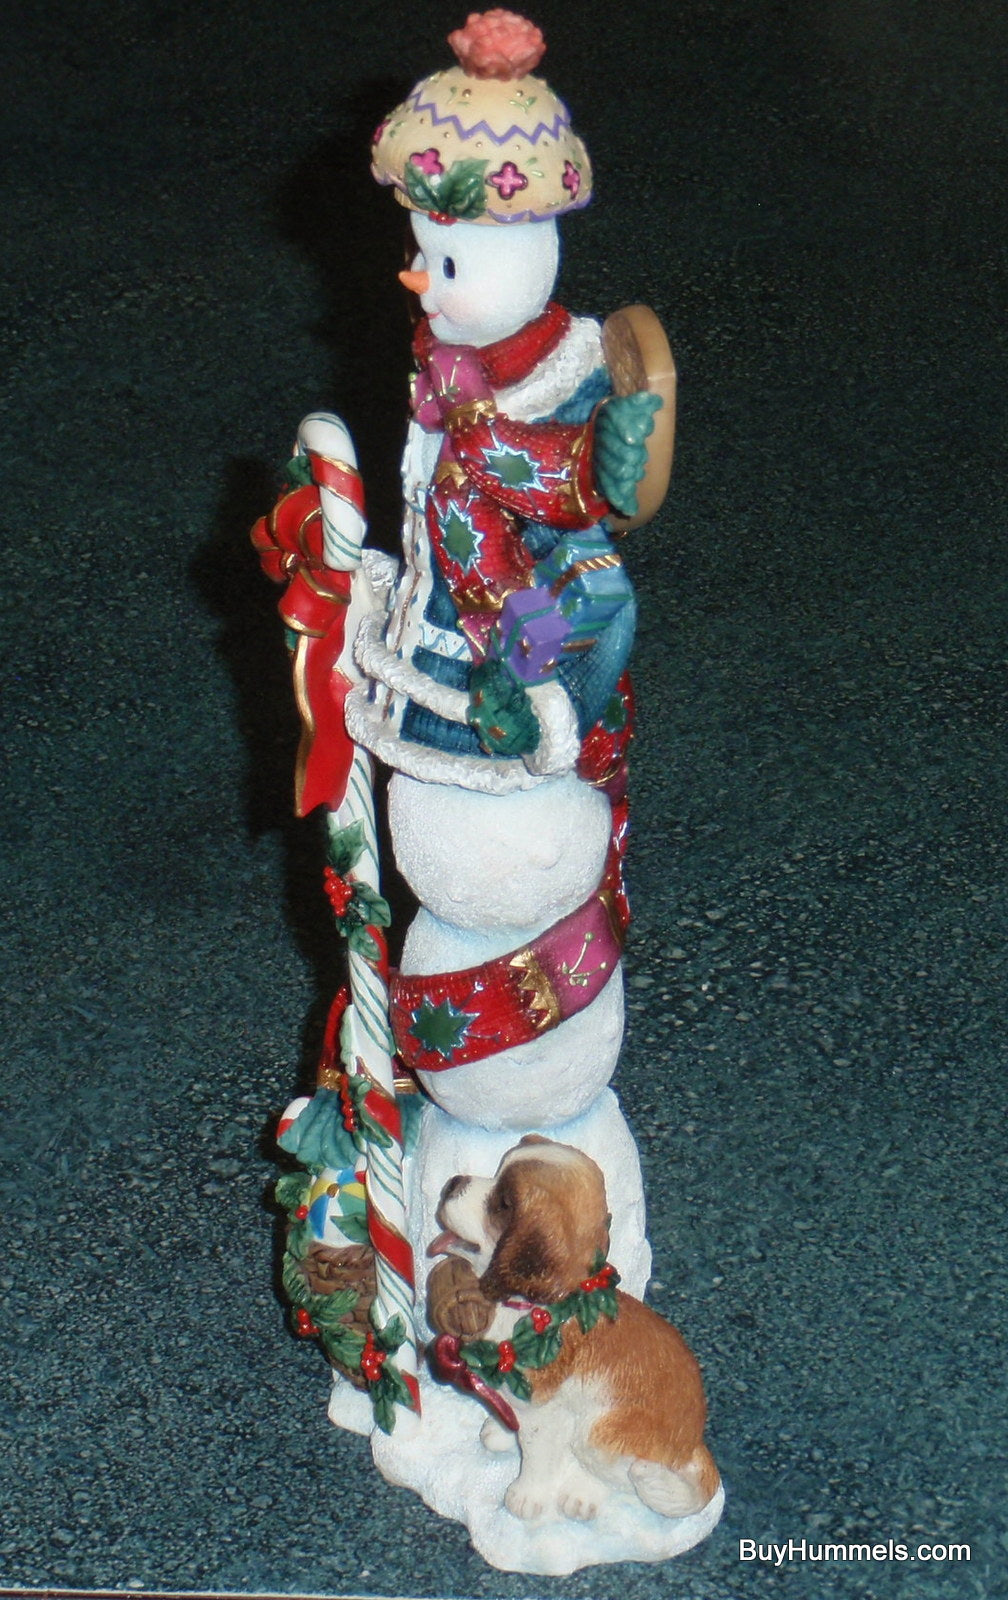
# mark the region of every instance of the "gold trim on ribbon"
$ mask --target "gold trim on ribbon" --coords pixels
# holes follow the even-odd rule
[[[334,577],[337,576],[337,569],[309,569],[304,572],[304,577],[309,586],[322,598],[349,605],[350,597],[342,588],[331,588],[325,580],[326,573],[331,571]]]
[[[621,922],[615,896],[612,890],[606,888],[599,891],[598,898],[605,912],[618,950],[622,951],[625,943],[626,931]]]
[[[497,414],[497,405],[493,399],[485,398],[471,401],[450,409],[445,415],[444,419],[446,431],[450,432],[458,428],[472,425],[481,420],[493,421]]]
[[[588,447],[591,426],[590,422],[584,429],[573,445],[570,455],[571,463],[571,473],[568,485],[568,495],[570,504],[584,517],[590,521],[594,521],[593,515],[585,501],[579,481],[579,470],[582,457]]]
[[[352,466],[348,463],[340,459],[328,457],[321,452],[308,448],[309,461],[313,457],[340,472],[359,479],[361,475],[358,467]],[[313,476],[312,481],[319,487],[333,488],[327,484],[321,484]],[[339,491],[334,489],[333,492],[339,494]]]
[[[265,519],[267,531],[272,542],[280,549],[285,548],[279,543],[278,534],[278,519],[282,509],[288,500],[294,495],[300,492],[302,485],[288,490],[279,495],[272,508]]]
[[[294,787],[295,791],[295,815],[302,816],[302,802],[308,762],[316,730],[309,700],[306,681],[307,657],[310,635],[300,634],[292,659],[292,676],[295,698],[302,726],[301,735],[295,761]]]
[[[515,954],[509,961],[509,967],[522,974],[519,980],[519,988],[528,999],[527,1003],[528,1009],[538,1012],[541,1016],[528,1018],[539,1033],[543,1032],[559,1024],[562,1019],[558,998],[551,982],[531,949],[526,947]]]
[[[456,488],[464,488],[468,481],[465,471],[458,462],[452,459],[445,459],[437,464],[434,479],[435,486],[439,486],[443,482],[450,480]]]
[[[317,560],[308,547],[307,540],[308,531],[312,523],[321,521],[322,515],[320,506],[316,506],[303,518],[296,535],[296,541],[305,560],[308,561]]]
[[[555,597],[559,596],[568,585],[587,573],[607,570],[622,566],[621,558],[615,551],[600,555],[586,558],[571,564],[550,587],[551,594]]]
[[[320,1065],[318,1069],[316,1083],[317,1088],[330,1090],[338,1092],[341,1086],[341,1081],[344,1075],[344,1070],[341,1065],[331,1064],[327,1065]]]

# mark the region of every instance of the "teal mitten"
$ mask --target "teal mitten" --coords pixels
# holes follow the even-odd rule
[[[470,701],[467,718],[487,754],[514,757],[530,754],[539,746],[540,730],[529,697],[522,685],[516,682],[500,660],[489,659],[473,669],[470,681]]]
[[[624,516],[634,516],[638,508],[636,486],[643,475],[647,457],[646,440],[653,430],[655,413],[663,403],[660,396],[642,391],[625,396],[616,396],[603,403],[596,415],[594,466],[597,487],[616,512]]]

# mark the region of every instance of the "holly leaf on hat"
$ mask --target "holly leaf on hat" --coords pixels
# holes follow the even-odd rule
[[[446,171],[438,175],[425,173],[412,160],[407,163],[403,172],[408,196],[419,209],[463,220],[474,220],[484,214],[486,207],[484,176],[488,161],[471,158],[463,158],[453,162]]]
[[[438,210],[437,187],[434,177],[426,174],[412,162],[407,162],[404,171],[406,190],[411,200],[421,209],[427,211]]]

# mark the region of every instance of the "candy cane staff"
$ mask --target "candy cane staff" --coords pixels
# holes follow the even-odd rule
[[[350,652],[361,618],[376,605],[360,552],[366,528],[362,487],[352,440],[341,419],[315,412],[302,421],[285,492],[270,515],[256,523],[251,535],[269,577],[288,584],[279,608],[288,631],[295,691],[303,728],[296,769],[296,812],[302,817],[319,805],[326,807],[328,855],[324,884],[337,924],[348,943],[349,996],[342,990],[331,1009],[314,1097],[295,1100],[282,1116],[277,1139],[313,1177],[279,1181],[277,1196],[290,1202],[291,1222],[283,1275],[299,1332],[318,1336],[337,1369],[370,1394],[377,1425],[410,1429],[419,1412],[412,1252],[407,1238],[403,1188],[403,1130],[392,1059],[394,1047],[388,1023],[387,956],[383,931],[390,917],[380,891],[371,758],[347,733],[343,712],[345,696],[360,677]]]

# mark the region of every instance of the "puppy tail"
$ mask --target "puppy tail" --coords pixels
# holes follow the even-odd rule
[[[676,1470],[652,1461],[636,1460],[629,1468],[630,1480],[643,1503],[658,1514],[670,1518],[684,1517],[701,1511],[715,1495],[720,1483],[718,1470],[706,1446],[701,1444],[687,1463]]]

